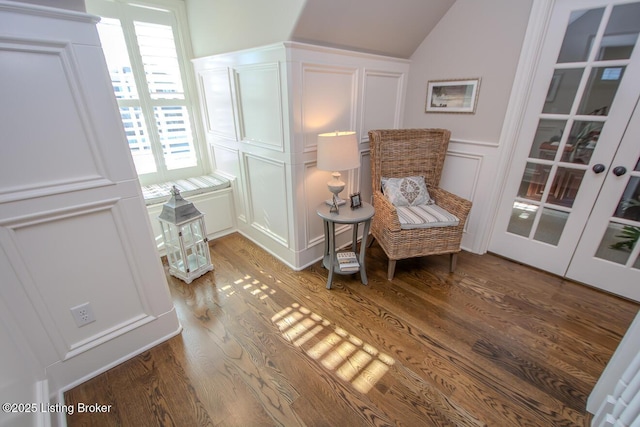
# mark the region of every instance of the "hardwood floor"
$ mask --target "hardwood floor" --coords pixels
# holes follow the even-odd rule
[[[376,243],[367,252],[369,286],[362,286],[358,276],[336,276],[332,290],[325,289],[327,272],[317,263],[301,272],[293,271],[237,233],[210,242],[215,270],[189,285],[170,277],[170,288],[184,332],[178,336],[65,393],[66,403],[91,402],[114,405],[109,414],[76,413],[68,418],[68,425],[123,426],[449,426],[584,426],[589,419],[585,409],[587,397],[638,309],[639,305],[491,255],[459,254],[456,273],[448,274],[448,255],[399,261],[393,282],[386,280],[386,257]]]

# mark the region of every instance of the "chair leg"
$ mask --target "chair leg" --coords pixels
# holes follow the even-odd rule
[[[394,276],[395,268],[396,264],[396,260],[393,260],[389,259],[388,264],[388,280],[392,280]]]
[[[371,236],[370,240],[367,245],[367,248],[371,248],[373,244],[375,241],[375,237],[373,236]]]
[[[457,253],[451,253],[450,256],[450,267],[449,269],[450,273],[453,273],[456,267],[457,259]]]

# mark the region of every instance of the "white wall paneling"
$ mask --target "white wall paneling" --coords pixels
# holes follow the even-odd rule
[[[342,171],[347,185],[342,197],[359,190],[367,201],[371,195],[367,129],[362,125],[374,127],[400,127],[409,61],[379,56],[289,42],[219,55],[194,60],[196,73],[201,76],[227,66],[236,77],[232,82],[235,86],[225,96],[236,96],[235,114],[243,130],[239,141],[231,141],[218,135],[215,128],[208,135],[217,172],[237,178],[234,189],[238,230],[295,269],[301,269],[322,257],[324,235],[320,218],[316,214],[316,206],[328,198],[327,182],[331,172],[317,170],[315,163],[317,134],[337,130],[354,130],[360,133],[361,168],[351,171]],[[229,108],[230,102],[219,107],[210,92],[200,89],[201,103],[208,111]],[[339,239],[350,237],[349,227],[339,230]],[[200,86],[206,82],[200,78]]]
[[[287,176],[284,163],[247,154],[245,160],[249,205],[249,223],[263,232],[269,235],[275,240],[283,245],[287,245],[289,240],[288,231],[289,218],[286,194]]]
[[[441,184],[447,188],[447,190],[468,200],[473,200],[476,190],[482,164],[482,156],[480,155],[455,151],[448,150],[446,154],[441,180]]]
[[[304,137],[304,150],[315,150],[318,134],[338,130],[356,130],[356,124],[358,69],[332,66],[325,66],[309,63],[302,63],[302,83],[299,89],[302,102],[302,130]]]
[[[31,300],[44,309],[38,311],[43,318],[50,319],[44,325],[62,360],[72,357],[80,347],[87,349],[100,343],[105,335],[112,334],[150,313],[141,281],[141,273],[132,262],[134,258],[126,237],[123,218],[116,200],[101,201],[83,206],[77,206],[36,219],[26,218],[0,224],[10,235],[9,240],[3,232],[2,245],[15,251],[24,265],[27,273],[22,282]],[[77,328],[68,309],[86,302],[91,302],[97,321],[82,328]],[[95,258],[103,259],[103,267],[96,271]],[[66,283],[65,287],[52,287],[52,283]],[[92,287],[85,286],[88,279],[92,282]],[[124,269],[112,267],[125,265]]]
[[[236,68],[237,88],[241,121],[242,137],[243,141],[284,152],[283,119],[279,63],[267,63],[258,65],[242,66]]]
[[[149,222],[117,108],[93,17],[89,15],[24,4],[0,1],[0,79],[8,82],[0,99],[0,126],[3,130],[3,142],[0,146],[0,283],[0,306],[8,307],[4,315],[20,327],[20,333],[44,376],[24,380],[38,382],[24,385],[31,388],[46,381],[54,400],[67,388],[181,331],[169,294],[163,269],[154,246]],[[69,308],[90,302],[97,320],[79,329],[74,322]]]
[[[56,187],[69,188],[70,184],[96,185],[93,181],[103,185],[105,172],[97,152],[95,138],[87,131],[91,129],[79,86],[76,82],[73,52],[69,44],[46,41],[6,40],[0,44],[0,60],[3,65],[0,69],[0,80],[12,83],[4,87],[4,96],[10,99],[38,99],[43,92],[51,95],[34,104],[17,103],[2,117],[3,139],[8,142],[3,148],[4,154],[13,160],[0,167],[0,194],[3,200],[8,200],[7,193],[25,192],[39,190],[37,196],[59,191]],[[42,126],[35,127],[23,122],[24,117],[39,117]],[[47,70],[47,78],[39,80],[40,67]],[[86,161],[79,164],[73,156],[67,156],[70,151]],[[49,138],[55,138],[60,144],[41,144]],[[33,156],[34,151],[42,152],[42,156]],[[10,199],[20,198],[20,194]]]
[[[242,175],[242,170],[240,158],[240,152],[238,148],[233,148],[222,145],[210,144],[212,155],[214,159],[214,170],[230,179],[234,194],[233,198],[235,210],[238,221],[243,223],[247,223],[246,204],[246,197],[243,180],[240,179]]]
[[[468,200],[474,200],[476,193],[477,184],[482,166],[482,157],[477,155],[473,155],[466,153],[448,151],[445,158],[445,163],[441,180],[443,188],[446,187],[448,191],[458,195]],[[467,233],[470,224],[474,221],[473,215],[471,211],[466,223],[464,232]]]
[[[394,73],[375,70],[365,69],[364,73],[362,109],[361,108],[362,117],[361,121],[362,125],[360,135],[361,142],[368,142],[368,131],[376,129],[394,129],[400,127],[404,97],[405,77],[405,73]]]
[[[640,314],[638,314],[633,321],[607,365],[587,400],[587,410],[594,415],[591,425],[595,427],[616,426],[637,426],[640,421]]]
[[[228,67],[222,67],[210,70],[204,70],[199,73],[199,85],[201,93],[201,108],[203,112],[203,122],[206,127],[206,131],[218,137],[235,141],[238,139],[237,128],[238,128],[234,98],[234,91],[233,78]]]
[[[487,224],[492,221],[489,206],[481,201],[490,196],[494,188],[494,180],[493,169],[497,161],[497,152],[495,144],[475,141],[451,139],[445,160],[440,186],[445,189],[474,203],[466,223],[461,247],[465,250],[476,253],[482,253],[482,234]]]
[[[306,211],[311,214],[303,216],[305,223],[306,247],[308,248],[321,243],[324,241],[324,230],[321,218],[315,214],[316,208],[319,203],[328,198],[331,194],[328,190],[327,183],[331,178],[329,173],[317,169],[315,159],[304,163],[303,185],[306,207]]]
[[[359,182],[357,186],[353,191],[359,191],[361,195],[362,200],[372,204],[372,197],[373,193],[372,186],[372,177],[370,165],[370,150],[361,151],[361,166],[359,170]]]

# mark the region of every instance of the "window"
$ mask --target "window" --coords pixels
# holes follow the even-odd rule
[[[188,65],[181,42],[189,39],[181,31],[179,15],[185,16],[179,5],[163,0],[151,4],[106,0],[86,0],[87,11],[102,17],[97,27],[119,109],[125,133],[137,172],[143,185],[204,174],[204,168],[196,138],[193,109],[189,92]]]

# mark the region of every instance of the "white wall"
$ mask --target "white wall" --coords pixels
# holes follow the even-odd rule
[[[510,94],[529,17],[531,1],[494,0],[479,2],[472,0],[457,0],[447,13],[412,56],[404,119],[404,128],[438,127],[451,129],[452,135],[441,184],[444,188],[474,202],[463,241],[463,248],[480,253],[485,252],[487,243],[485,232],[492,221],[492,206],[486,205],[493,188],[500,147],[499,142]],[[426,89],[429,80],[481,78],[476,114],[459,114],[425,113]]]
[[[47,379],[54,401],[59,393],[181,331],[153,239],[147,213],[116,105],[93,18],[81,13],[0,2],[0,80],[6,82],[0,102],[0,128],[4,130],[0,149],[0,307],[35,357],[33,378],[23,377],[24,381]],[[79,328],[69,309],[87,302],[91,304],[97,320]],[[11,354],[2,354],[2,360],[11,362]]]

